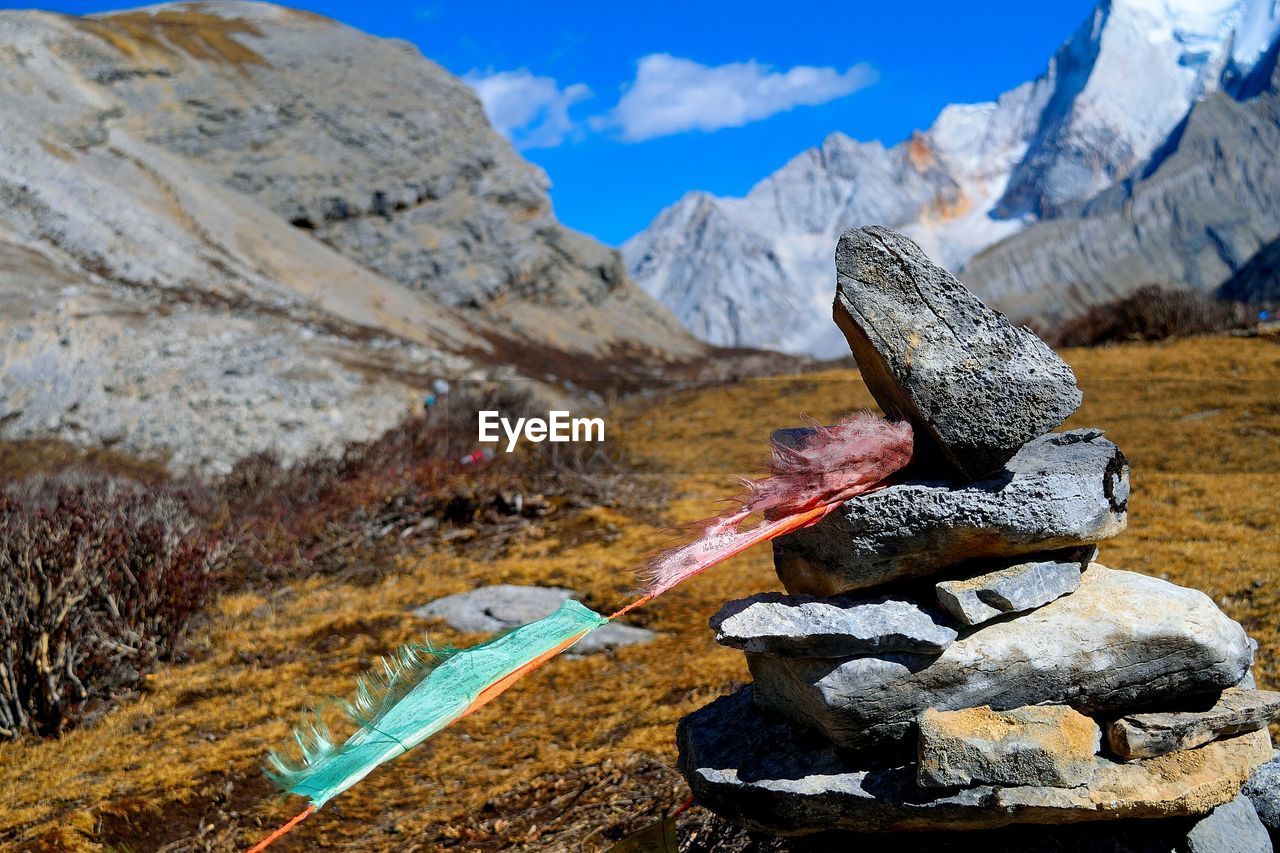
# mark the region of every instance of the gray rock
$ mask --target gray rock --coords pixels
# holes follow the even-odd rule
[[[840,749],[819,735],[759,709],[750,686],[712,703],[683,719],[678,727],[679,767],[699,803],[724,817],[760,831],[789,836],[836,829],[878,832],[987,829],[1014,824],[1058,824],[1119,818],[1198,816],[1236,797],[1245,778],[1271,754],[1265,733],[1255,732],[1211,744],[1188,753],[1122,764],[1097,756],[1093,785],[1074,788],[981,785],[962,789],[922,789],[916,783],[914,765],[874,766],[858,753]]]
[[[1218,691],[1238,682],[1249,665],[1251,650],[1242,627],[1222,613],[1206,595],[1159,579],[1093,564],[1084,572],[1079,590],[1018,618],[991,623],[954,642],[938,657],[889,652],[839,661],[747,654],[759,704],[820,731],[840,745],[853,748],[900,747],[913,738],[917,716],[928,707],[951,710],[988,705],[999,710],[1034,704],[1066,704],[1084,712],[1121,711],[1171,697]]]
[[[1240,796],[1218,807],[1194,825],[1186,839],[1186,853],[1273,853],[1272,842],[1251,801],[1246,796]]]
[[[939,654],[958,636],[956,631],[942,623],[941,619],[909,601],[889,598],[861,601],[843,597],[822,599],[812,596],[789,596],[778,593],[764,593],[728,603],[709,621],[722,645],[757,653],[823,658],[889,651],[902,651],[930,654]]]
[[[1060,559],[1037,560],[1018,564],[965,579],[940,582],[935,587],[939,604],[963,625],[976,626],[1005,615],[1035,609],[1078,588],[1082,571],[1096,555],[1096,548],[1089,546],[1069,554],[1062,554]]]
[[[1234,686],[1240,689],[1253,690],[1257,689],[1255,674],[1251,666],[1242,679]],[[1255,638],[1250,637],[1249,642],[1253,659],[1256,660],[1259,644]]]
[[[1255,770],[1243,787],[1242,793],[1250,799],[1259,817],[1263,823],[1274,836],[1280,834],[1280,750],[1275,750],[1272,759]]]
[[[565,600],[578,597],[577,593],[569,589],[502,584],[479,588],[438,599],[410,611],[417,617],[442,620],[455,630],[482,633],[505,631],[540,619],[555,611]],[[611,621],[574,644],[571,654],[576,655],[592,654],[613,648],[648,642],[656,636],[652,631]]]
[[[778,538],[774,543],[775,569],[790,594],[832,595],[875,586],[896,579],[929,575],[966,560],[1015,556],[1089,544],[1115,536],[1126,528],[1129,487],[1128,465],[1122,453],[1096,429],[1079,429],[1036,438],[1020,451],[999,474],[970,484],[916,479],[851,499],[816,525]]]
[[[1194,748],[1221,737],[1261,729],[1280,715],[1280,692],[1249,690],[1230,688],[1221,693],[1216,702],[1205,701],[1202,708],[1174,711],[1131,714],[1114,721],[1108,727],[1108,740],[1113,754],[1126,759],[1150,757],[1184,749]]]
[[[986,706],[953,711],[924,710],[919,719],[917,784],[925,788],[967,787],[976,783],[1003,785],[1030,785],[1068,788],[1088,784],[1094,775],[1101,733],[1095,721],[1066,706],[1028,706],[1000,712]]]
[[[1059,426],[1083,400],[1071,369],[1030,330],[1012,326],[1003,315],[987,307],[949,272],[934,264],[913,241],[885,227],[871,226],[847,230],[837,243],[835,321],[845,335],[867,386],[891,419],[909,419],[916,430],[918,450],[927,441],[966,478],[977,478],[999,470],[1025,443]]]

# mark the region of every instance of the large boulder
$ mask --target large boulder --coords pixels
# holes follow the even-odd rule
[[[680,769],[698,802],[720,815],[764,833],[795,835],[835,829],[870,832],[989,829],[1014,824],[1060,824],[1121,818],[1199,816],[1237,797],[1243,780],[1272,754],[1268,736],[1260,731],[1212,743],[1198,749],[1124,764],[1098,756],[1091,784],[1074,788],[982,785],[959,789],[927,789],[917,786],[914,765],[870,766],[857,754],[837,747],[818,735],[759,708],[749,687],[709,704],[682,720],[677,731]]]
[[[1026,442],[1059,426],[1083,400],[1071,369],[1032,331],[1011,325],[1003,315],[987,307],[955,277],[933,263],[913,241],[885,227],[871,226],[845,231],[838,243],[835,256],[837,281],[834,316],[874,397],[891,419],[910,419],[919,443],[934,450],[966,478],[977,478],[999,470]]]
[[[939,657],[891,653],[838,660],[747,654],[758,703],[821,732],[840,745],[853,748],[902,746],[914,737],[917,717],[928,707],[951,710],[988,705],[1001,711],[1032,704],[1066,704],[1084,712],[1122,711],[1172,697],[1219,691],[1240,681],[1251,663],[1252,649],[1242,627],[1222,613],[1205,594],[1148,576],[1110,569],[1095,563],[1084,572],[1079,590],[1018,618],[991,623],[953,642]]]
[[[924,576],[971,559],[1010,557],[1089,544],[1118,535],[1126,527],[1129,490],[1129,467],[1121,451],[1097,429],[1080,429],[1044,436],[1029,443],[996,475],[969,484],[934,480],[912,480],[851,499],[815,525],[774,540],[775,569],[789,593],[831,595],[871,587],[901,578]]]
[[[723,645],[757,653],[820,657],[847,657],[851,655],[894,651],[939,654],[958,636],[956,630],[945,624],[943,618],[906,600],[885,597],[861,601],[845,597],[828,598],[762,593],[748,598],[729,602],[710,620],[710,626],[717,631],[716,641]]]
[[[1280,692],[1232,688],[1226,690],[1214,701],[1204,702],[1200,708],[1131,714],[1114,721],[1108,726],[1108,738],[1112,752],[1122,758],[1144,758],[1198,746],[1223,736],[1261,729],[1280,715]]]

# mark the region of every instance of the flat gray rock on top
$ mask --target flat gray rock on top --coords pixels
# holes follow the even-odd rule
[[[1212,705],[1199,709],[1131,714],[1114,721],[1108,726],[1108,738],[1113,753],[1125,759],[1152,757],[1177,750],[1194,748],[1221,737],[1260,729],[1280,716],[1280,692],[1233,688],[1225,689]]]
[[[443,597],[410,611],[417,617],[442,620],[455,630],[482,633],[492,633],[509,630],[545,617],[555,611],[566,600],[579,597],[575,591],[561,588],[498,584]],[[586,635],[572,647],[570,655],[585,655],[652,640],[655,635],[650,630],[612,622]]]
[[[837,280],[834,314],[873,396],[891,419],[909,419],[916,429],[917,443],[926,438],[955,469],[971,480],[998,470],[1027,442],[1054,429],[1076,410],[1083,399],[1072,371],[1042,340],[1029,330],[1011,325],[1004,315],[987,307],[954,276],[932,262],[914,242],[886,227],[872,226],[847,230],[839,240],[835,256]]]
[[[747,654],[757,703],[822,733],[839,745],[855,749],[881,747],[901,749],[914,738],[917,717],[925,709],[955,710],[987,705],[999,710],[1038,704],[1067,704],[1083,712],[1125,711],[1155,701],[1219,691],[1238,682],[1251,663],[1252,651],[1243,628],[1224,614],[1204,593],[1138,573],[1113,570],[1095,563],[1084,572],[1079,590],[1024,615],[986,625],[952,643],[939,657],[887,652],[840,661]]]
[[[821,657],[838,657],[888,651],[905,651],[926,654],[940,654],[957,636],[957,632],[912,602],[889,598],[863,600],[763,593],[728,603],[709,620],[720,644],[756,653]]]
[[[1032,610],[1073,591],[1079,587],[1081,573],[1098,553],[1095,546],[1087,546],[1070,552],[1053,554],[1053,558],[1020,563],[963,579],[939,582],[935,588],[938,601],[942,608],[963,625],[976,626],[1004,615]]]
[[[997,475],[971,483],[920,479],[896,484],[851,499],[814,526],[779,537],[773,543],[775,568],[788,593],[830,595],[872,587],[901,578],[925,576],[967,560],[1016,556],[1090,544],[1118,535],[1126,527],[1129,490],[1128,464],[1120,450],[1096,429],[1079,429],[1042,436],[1029,443]]]

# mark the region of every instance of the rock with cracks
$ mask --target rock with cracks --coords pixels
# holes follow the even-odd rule
[[[835,320],[848,341],[866,384],[884,411],[893,419],[910,419],[920,442],[927,442],[965,478],[977,478],[997,471],[1027,442],[1056,428],[1081,404],[1082,396],[1071,369],[1033,332],[1011,325],[1003,315],[987,307],[950,273],[931,262],[913,241],[885,227],[873,226],[845,231],[836,248]]]
[[[1005,615],[1032,610],[1073,591],[1079,587],[1081,572],[1098,553],[1095,547],[1089,546],[1072,552],[1053,555],[1049,558],[1017,563],[1011,566],[967,578],[940,582],[936,586],[937,600],[944,610],[963,625],[973,627]]]
[[[1111,750],[1121,758],[1143,758],[1196,747],[1223,736],[1260,729],[1280,716],[1280,692],[1231,688],[1222,692],[1216,701],[1203,702],[1203,707],[1197,709],[1131,714],[1114,721],[1108,726],[1108,737]]]
[[[835,595],[904,578],[926,576],[971,559],[1011,557],[1091,544],[1117,535],[1126,527],[1129,490],[1128,464],[1121,451],[1097,429],[1078,429],[1034,439],[996,475],[970,484],[931,480],[915,480],[890,486],[850,500],[815,526],[780,537],[774,543],[775,570],[791,594]]]
[[[758,703],[825,734],[838,745],[851,748],[900,747],[914,737],[916,718],[928,707],[951,710],[988,705],[999,710],[1034,704],[1065,704],[1085,712],[1124,711],[1173,696],[1215,692],[1239,682],[1250,665],[1252,650],[1242,627],[1221,612],[1205,594],[1144,575],[1110,569],[1095,563],[1086,570],[1078,591],[1012,620],[992,623],[955,641],[938,657],[889,652],[838,661],[814,658],[793,658],[747,653]]]
[[[1051,786],[1068,788],[1088,784],[1094,775],[1101,734],[1095,721],[1066,706],[1027,706],[1003,712],[982,707],[953,711],[924,710],[919,719],[917,784],[926,788],[966,787],[974,784]]]
[[[723,645],[756,653],[821,658],[894,651],[939,655],[957,636],[956,630],[943,623],[943,619],[906,600],[887,598],[861,601],[849,598],[822,599],[811,596],[789,596],[776,593],[762,593],[748,598],[729,602],[709,622],[717,633],[716,640]]]

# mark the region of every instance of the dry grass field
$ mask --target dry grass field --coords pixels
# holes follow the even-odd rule
[[[495,559],[468,559],[466,551],[417,553],[371,586],[311,577],[265,594],[230,593],[214,603],[192,637],[188,659],[151,675],[142,696],[59,738],[0,743],[0,843],[23,849],[241,849],[302,807],[299,801],[278,801],[258,770],[267,750],[283,744],[308,699],[349,693],[357,673],[399,644],[422,636],[425,626],[407,610],[433,598],[488,583],[532,583],[575,587],[598,610],[620,603],[633,586],[632,569],[669,537],[659,525],[704,517],[732,489],[731,478],[761,464],[770,430],[873,405],[855,371],[765,379],[647,399],[633,398],[614,412],[610,423],[667,498],[662,521],[618,507],[552,515]],[[767,549],[757,549],[695,579],[635,614],[634,621],[660,632],[657,642],[596,657],[558,660],[528,678],[495,703],[374,774],[304,823],[278,849],[596,849],[688,796],[673,770],[676,720],[748,678],[742,654],[716,647],[705,620],[727,599],[778,587]],[[1085,390],[1085,404],[1069,425],[1102,427],[1132,461],[1134,494],[1128,533],[1101,547],[1103,562],[1204,589],[1261,642],[1257,680],[1264,686],[1280,687],[1280,349],[1280,339],[1216,337],[1065,352]],[[481,639],[432,626],[432,641],[463,644]]]

